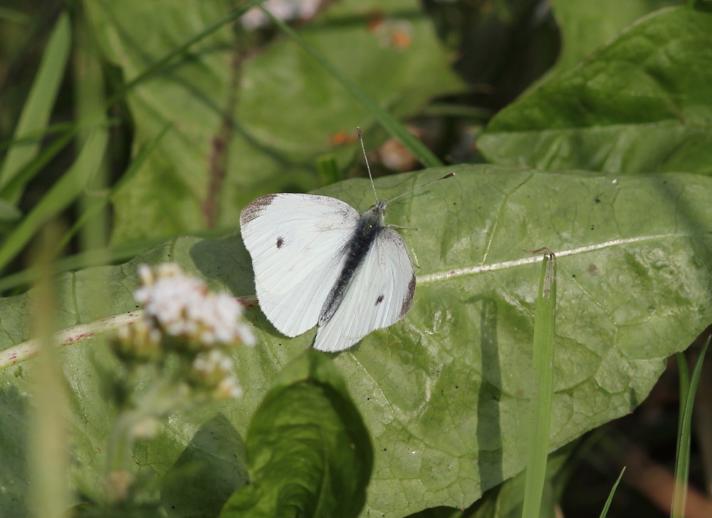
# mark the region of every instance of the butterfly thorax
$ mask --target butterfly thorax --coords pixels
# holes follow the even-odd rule
[[[345,245],[346,258],[337,281],[331,290],[321,311],[319,322],[320,326],[329,321],[338,308],[350,283],[358,269],[361,265],[369,250],[378,235],[384,229],[384,214],[386,207],[386,202],[380,201],[362,214],[351,238]]]

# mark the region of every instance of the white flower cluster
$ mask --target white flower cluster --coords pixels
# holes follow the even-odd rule
[[[242,390],[236,377],[233,372],[233,360],[225,353],[219,350],[215,349],[208,352],[198,354],[192,364],[194,375],[200,379],[204,384],[215,387],[214,392],[215,396],[220,399],[231,398],[236,398],[242,396]]]
[[[237,300],[225,293],[216,294],[209,291],[207,285],[199,279],[185,274],[178,265],[171,263],[163,263],[152,269],[146,265],[141,265],[138,270],[143,285],[133,293],[135,300],[144,306],[144,319],[149,326],[156,324],[164,332],[172,336],[190,339],[208,347],[218,343],[227,344],[241,342],[250,345],[255,344],[255,338],[250,329],[242,320],[242,306]]]
[[[262,4],[275,18],[286,21],[297,20],[305,20],[314,16],[319,8],[322,0],[266,0]],[[269,18],[259,7],[255,7],[247,11],[241,18],[240,22],[247,30],[254,30],[266,26],[271,22]]]

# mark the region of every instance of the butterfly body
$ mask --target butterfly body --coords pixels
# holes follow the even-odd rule
[[[329,294],[319,319],[320,324],[326,323],[331,318],[341,302],[345,292],[354,275],[368,253],[378,235],[384,228],[384,216],[386,205],[380,202],[361,214],[356,228],[347,245],[346,258],[343,268],[336,283]]]
[[[313,346],[320,350],[337,351],[350,347],[371,331],[389,326],[402,318],[411,306],[415,287],[415,275],[402,239],[396,231],[384,225],[385,202],[380,201],[361,215],[345,202],[330,197],[302,194],[276,194],[258,198],[242,211],[240,220],[243,239],[253,261],[257,299],[265,315],[278,330],[288,336],[297,336],[317,324],[319,329]]]

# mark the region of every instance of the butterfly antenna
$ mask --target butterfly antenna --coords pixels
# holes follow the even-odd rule
[[[365,148],[362,131],[360,127],[356,128],[357,133],[360,143],[364,159],[367,169],[370,181],[375,198],[377,203],[380,201],[378,197],[370,167]]]
[[[450,172],[441,177],[428,182],[418,188],[414,191],[410,192],[404,192],[394,197],[387,201],[388,205],[399,199],[405,196],[410,195],[414,195],[425,190],[433,184],[440,181],[457,176],[454,172]]]

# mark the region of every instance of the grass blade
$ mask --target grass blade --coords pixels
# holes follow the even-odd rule
[[[706,342],[695,364],[688,388],[681,396],[682,414],[679,427],[679,434],[677,444],[675,474],[675,487],[671,514],[672,518],[684,518],[689,470],[692,416],[693,412],[695,395],[700,379],[704,359],[712,337],[709,337]]]
[[[690,385],[690,376],[689,367],[684,352],[678,352],[675,356],[678,372],[678,384],[680,405],[683,406],[686,400]],[[683,412],[679,412],[678,419],[676,441],[676,449],[679,449],[680,445],[680,440],[682,436],[682,430]]]
[[[0,200],[13,200],[19,198],[26,184],[33,178],[71,142],[73,136],[72,132],[67,132],[55,140],[21,168],[14,177],[5,184],[0,190]]]
[[[105,87],[104,76],[99,55],[83,12],[79,11],[75,19],[75,31],[77,44],[75,49],[72,69],[76,93],[75,98],[75,119],[83,122],[87,121],[99,123],[102,129],[94,130],[106,133],[108,139],[108,129],[106,123],[105,98],[104,91]],[[105,248],[108,241],[109,216],[105,209],[106,204],[100,204],[94,212],[92,218],[85,220],[85,224],[80,227],[80,246],[82,250]],[[109,171],[105,161],[101,160],[78,201],[82,212],[93,206],[97,196],[103,196],[106,191],[109,180]],[[83,128],[78,133],[78,141],[83,145],[93,132]]]
[[[22,12],[8,7],[0,7],[0,20],[4,20],[13,23],[20,24],[24,24],[29,23],[30,17]]]
[[[0,200],[0,222],[10,222],[15,221],[21,217],[23,213],[13,205],[1,199]]]
[[[37,73],[28,97],[23,107],[14,135],[14,139],[21,138],[26,135],[45,130],[57,96],[68,58],[71,42],[71,30],[68,16],[64,13],[58,20],[50,36]],[[14,145],[10,148],[0,169],[0,188],[2,188],[16,176],[28,162],[34,158],[39,149],[39,141],[24,145]],[[14,203],[19,199],[19,192],[14,190],[10,197],[5,199]]]
[[[30,472],[30,497],[27,504],[35,518],[63,518],[70,504],[69,479],[68,436],[66,426],[66,417],[69,412],[66,390],[59,354],[55,346],[56,296],[52,268],[54,247],[52,242],[57,230],[50,227],[43,232],[39,253],[36,258],[36,267],[41,274],[33,294],[33,309],[34,331],[38,340],[40,353],[31,365],[33,403],[30,430],[30,444],[27,448]]]
[[[337,81],[382,124],[389,134],[398,140],[426,167],[438,167],[444,165],[422,142],[415,137],[399,122],[380,106],[356,83],[347,77],[335,66],[307,42],[285,22],[273,16],[271,12],[260,5],[260,9],[265,13],[280,30],[290,37],[308,54]]]
[[[226,25],[233,22],[238,19],[250,9],[259,5],[266,0],[252,0],[243,6],[233,9],[224,17],[212,23],[199,33],[191,37],[182,44],[178,46],[143,70],[136,76],[123,85],[115,94],[111,96],[107,102],[109,106],[124,98],[127,93],[171,64],[174,59],[184,54],[191,47]]]
[[[71,167],[55,184],[32,210],[10,234],[0,248],[0,270],[4,269],[7,265],[23,248],[42,225],[65,208],[78,196],[97,167],[104,154],[107,141],[106,134],[94,134],[88,139],[76,161]]]
[[[610,491],[604,506],[598,518],[606,518],[608,512],[610,508],[613,498],[626,469],[624,465],[617,479],[613,485]]]
[[[74,236],[89,221],[110,202],[115,193],[119,191],[123,185],[133,177],[137,172],[151,153],[155,150],[162,139],[172,125],[169,123],[163,128],[159,134],[150,141],[143,145],[125,172],[116,184],[112,187],[110,191],[93,199],[84,207],[84,211],[71,228],[63,237],[59,246],[60,249],[64,248]]]
[[[522,518],[539,518],[546,476],[547,454],[548,456],[553,392],[553,343],[555,327],[556,287],[556,266],[554,253],[547,253],[544,258],[540,278],[535,314],[533,345],[534,387],[532,400],[531,425],[532,432],[529,443],[522,514]]]
[[[55,265],[56,273],[62,273],[78,269],[115,263],[125,261],[149,249],[165,242],[167,238],[163,237],[115,247],[110,247],[100,250],[91,250],[58,259]],[[36,268],[29,268],[4,277],[0,281],[0,293],[1,293],[34,283],[40,274]]]

